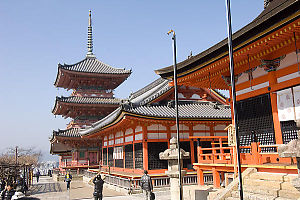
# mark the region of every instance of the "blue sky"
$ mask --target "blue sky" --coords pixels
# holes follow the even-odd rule
[[[115,92],[116,97],[125,98],[132,92],[141,88],[157,78],[154,70],[171,65],[173,60],[172,55],[172,38],[166,34],[170,29],[175,29],[177,36],[177,47],[178,61],[185,60],[192,50],[194,55],[199,53],[227,37],[225,7],[225,0],[204,1],[194,0],[187,1],[173,0],[155,0],[151,1],[131,0],[63,0],[1,0],[0,5],[0,83],[0,107],[1,111],[0,120],[1,125],[0,138],[0,150],[16,145],[24,147],[33,146],[48,154],[50,145],[48,139],[54,129],[64,129],[69,121],[59,116],[55,118],[51,112],[55,101],[55,96],[67,95],[71,93],[54,87],[58,63],[72,64],[80,61],[85,57],[87,50],[87,39],[88,11],[92,9],[93,24],[94,52],[98,59],[114,67],[132,69],[133,73]],[[263,10],[263,0],[232,0],[232,22],[234,32],[250,22]]]

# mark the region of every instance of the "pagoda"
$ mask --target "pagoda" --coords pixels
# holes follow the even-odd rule
[[[92,22],[90,10],[89,14],[88,41],[87,45],[88,49],[86,58],[81,61],[71,65],[65,64],[58,64],[58,73],[54,85],[59,88],[63,88],[69,90],[73,90],[71,96],[67,97],[56,97],[55,105],[52,111],[53,115],[60,115],[65,118],[71,118],[73,119],[68,125],[66,130],[62,130],[54,131],[51,140],[50,138],[51,148],[50,152],[53,154],[58,154],[62,157],[60,161],[66,163],[66,166],[71,166],[75,167],[80,163],[84,163],[88,165],[91,160],[88,152],[90,147],[93,152],[97,152],[97,155],[93,154],[93,162],[96,164],[100,158],[99,149],[99,141],[96,142],[80,140],[79,129],[90,125],[106,116],[120,106],[122,99],[115,98],[113,91],[130,76],[132,70],[127,70],[113,67],[98,60],[93,53]],[[68,163],[68,157],[75,157],[82,157],[85,161]],[[65,155],[66,159],[63,158]]]

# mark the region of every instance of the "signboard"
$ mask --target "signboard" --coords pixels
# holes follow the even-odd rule
[[[228,136],[228,146],[235,146],[236,144],[235,129],[233,125],[234,124],[231,124],[227,126],[224,130],[227,130]]]
[[[279,121],[286,121],[295,120],[295,116],[293,98],[292,89],[290,88],[283,90],[277,92],[277,101],[278,113]]]
[[[119,146],[121,147],[114,147],[113,155],[113,159],[123,159],[123,146]]]
[[[299,120],[300,118],[300,86],[295,86],[297,87],[293,87],[294,103],[295,107],[294,105],[295,109],[295,116],[296,120]]]

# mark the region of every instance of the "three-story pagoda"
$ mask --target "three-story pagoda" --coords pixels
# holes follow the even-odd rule
[[[98,149],[99,140],[96,142],[79,140],[79,129],[90,125],[106,116],[116,109],[121,104],[122,100],[114,97],[113,91],[130,76],[131,70],[116,68],[104,63],[97,59],[93,52],[92,23],[90,10],[89,16],[88,37],[88,51],[85,59],[72,65],[64,64],[58,64],[58,73],[54,85],[59,88],[63,88],[69,90],[73,90],[71,96],[67,97],[56,97],[55,105],[52,111],[53,115],[60,115],[66,118],[71,118],[73,119],[68,125],[66,130],[62,130],[54,131],[51,140],[50,138],[51,148],[50,152],[53,154],[59,154],[61,157],[60,162],[66,163],[65,165],[77,166],[79,162],[67,164],[67,157],[74,156],[80,157],[79,155],[86,160],[91,161],[88,150],[92,146]],[[100,157],[99,153],[98,155],[93,154],[93,161],[96,165]],[[85,149],[85,151],[80,151],[77,149]],[[65,155],[66,159],[62,159]]]

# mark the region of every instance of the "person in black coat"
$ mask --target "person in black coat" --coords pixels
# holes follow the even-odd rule
[[[15,194],[15,190],[13,189],[13,185],[9,183],[8,185],[7,183],[6,189],[1,192],[1,200],[11,200],[12,196]]]
[[[103,196],[102,194],[103,190],[103,186],[104,182],[103,179],[102,179],[100,174],[99,174],[93,179],[94,187],[94,191],[93,195],[95,200],[102,200]]]

